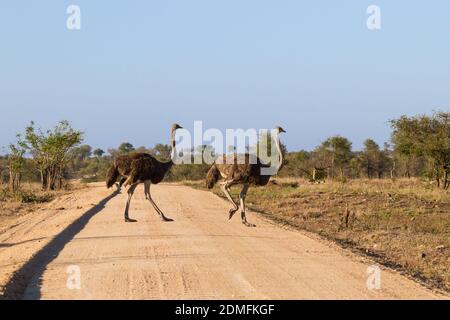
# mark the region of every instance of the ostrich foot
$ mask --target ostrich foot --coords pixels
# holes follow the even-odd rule
[[[130,217],[126,217],[125,220],[126,223],[132,223],[139,222],[137,220],[129,218]]]
[[[246,221],[243,221],[243,224],[248,227],[253,228],[257,227],[256,226],[255,224],[250,223]]]
[[[161,216],[161,220],[164,222],[173,222],[174,220],[170,218],[164,217],[166,216]]]
[[[229,210],[229,220],[233,219],[232,218],[238,210],[239,209],[235,209],[233,208]]]

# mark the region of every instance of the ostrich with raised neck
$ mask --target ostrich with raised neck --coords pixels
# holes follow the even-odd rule
[[[206,178],[206,184],[208,189],[212,189],[221,177],[224,181],[220,184],[222,190],[230,202],[232,203],[233,207],[229,212],[229,220],[233,217],[238,210],[240,210],[242,222],[246,227],[256,227],[255,225],[248,222],[246,216],[246,211],[245,202],[248,190],[250,185],[259,186],[266,186],[271,178],[271,174],[267,171],[271,166],[262,162],[258,157],[255,161],[251,161],[252,155],[247,153],[243,155],[235,155],[229,156],[225,155],[217,160],[213,165],[209,171]],[[287,132],[279,126],[273,130],[275,144],[278,154],[277,172],[282,168],[284,159],[280,141],[280,134]],[[235,202],[230,194],[230,187],[239,184],[244,185],[239,197],[240,203],[239,205]]]
[[[129,217],[129,210],[132,197],[137,186],[142,183],[144,184],[144,191],[146,199],[148,199],[162,220],[166,222],[174,220],[166,217],[153,200],[151,196],[150,189],[151,184],[157,184],[161,182],[174,164],[174,160],[176,156],[176,142],[175,140],[176,130],[183,128],[179,125],[173,124],[170,131],[171,159],[166,162],[162,162],[158,160],[151,155],[146,153],[138,153],[120,156],[114,161],[107,175],[107,187],[110,188],[115,184],[120,175],[123,177],[120,185],[129,186],[128,193],[128,197],[124,214],[125,222],[137,222]]]

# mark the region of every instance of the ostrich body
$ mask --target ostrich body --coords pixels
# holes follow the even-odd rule
[[[136,188],[139,184],[143,183],[145,196],[150,202],[163,221],[167,222],[173,220],[166,217],[153,200],[150,193],[150,188],[151,184],[157,184],[161,182],[174,164],[173,160],[176,154],[175,135],[176,130],[183,128],[177,124],[174,124],[171,129],[171,148],[172,146],[171,160],[167,162],[161,162],[149,154],[145,153],[139,153],[128,155],[119,156],[114,162],[108,173],[107,182],[108,189],[113,186],[121,175],[122,179],[119,183],[119,187],[124,186],[130,186],[128,190],[128,197],[124,214],[125,222],[135,222],[137,221],[129,218],[129,209],[132,197]]]
[[[229,219],[231,219],[239,209],[241,212],[242,223],[249,227],[256,227],[255,225],[248,222],[246,218],[246,212],[245,201],[250,185],[259,186],[263,186],[267,185],[271,177],[270,175],[263,175],[262,170],[271,166],[263,163],[259,158],[254,159],[257,161],[251,161],[253,155],[247,154],[241,155],[231,155],[231,157],[226,155],[216,161],[207,174],[206,183],[208,189],[212,189],[219,179],[223,177],[224,181],[220,184],[222,190],[230,202],[232,203],[233,207],[229,212]],[[280,127],[275,128],[275,143],[278,151],[279,161],[277,170],[281,169],[283,162],[283,156],[280,144],[279,134],[286,131]],[[230,194],[230,187],[239,184],[244,185],[239,197],[240,201],[240,206],[235,202]]]

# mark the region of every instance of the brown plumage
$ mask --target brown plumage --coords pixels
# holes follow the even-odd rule
[[[229,220],[233,217],[236,212],[240,209],[243,224],[249,227],[255,227],[255,225],[248,222],[246,218],[245,200],[250,185],[261,186],[267,185],[272,175],[265,175],[261,172],[266,168],[270,168],[270,165],[264,163],[258,158],[252,159],[250,154],[243,155],[227,155],[219,158],[209,171],[206,178],[206,187],[211,190],[221,177],[225,180],[221,183],[222,190],[233,205],[229,212]],[[283,163],[283,156],[279,139],[279,134],[286,131],[278,126],[275,130],[275,142],[279,155],[279,163],[277,171],[280,169]],[[243,188],[240,194],[240,206],[234,201],[230,194],[230,187],[238,184],[242,184]]]
[[[108,173],[107,180],[107,187],[110,188],[116,183],[119,176],[127,177],[127,179],[121,181],[121,185],[128,181],[130,185],[137,182],[143,182],[149,179],[153,184],[157,184],[162,181],[167,173],[173,165],[173,161],[161,162],[149,154],[143,153],[137,153],[133,154],[119,156],[114,162]]]
[[[121,175],[123,177],[119,184],[119,189],[123,184],[125,187],[129,185],[128,198],[124,214],[126,222],[135,222],[135,220],[129,218],[129,208],[132,196],[136,188],[140,183],[144,183],[144,190],[146,199],[148,199],[163,221],[174,221],[166,217],[153,200],[150,193],[150,188],[151,184],[157,184],[161,182],[174,164],[172,160],[174,158],[176,150],[175,139],[175,133],[177,129],[183,128],[175,123],[171,129],[171,139],[172,153],[171,160],[167,162],[161,162],[149,154],[141,153],[119,156],[114,162],[107,175],[106,183],[108,188],[112,187]]]

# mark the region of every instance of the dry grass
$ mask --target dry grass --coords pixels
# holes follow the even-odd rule
[[[71,190],[84,187],[85,186],[75,179],[67,186],[66,190],[54,191],[43,191],[39,183],[22,183],[20,191],[12,194],[9,190],[8,185],[0,185],[0,219],[4,221],[5,219],[12,218],[34,211],[38,208],[40,204],[46,203],[51,201],[55,198],[68,192]]]
[[[294,179],[278,179],[267,187],[251,188],[247,200],[249,207],[264,214],[273,220],[315,233],[370,256],[382,263],[401,270],[438,288],[450,291],[450,193],[430,187],[417,180],[399,180],[394,182],[389,180],[352,180],[345,183],[329,182],[322,184],[310,184],[304,180]],[[203,182],[191,182],[186,184],[196,187],[203,187]],[[239,189],[234,189],[232,195],[237,196]],[[218,187],[214,192],[220,194]]]

